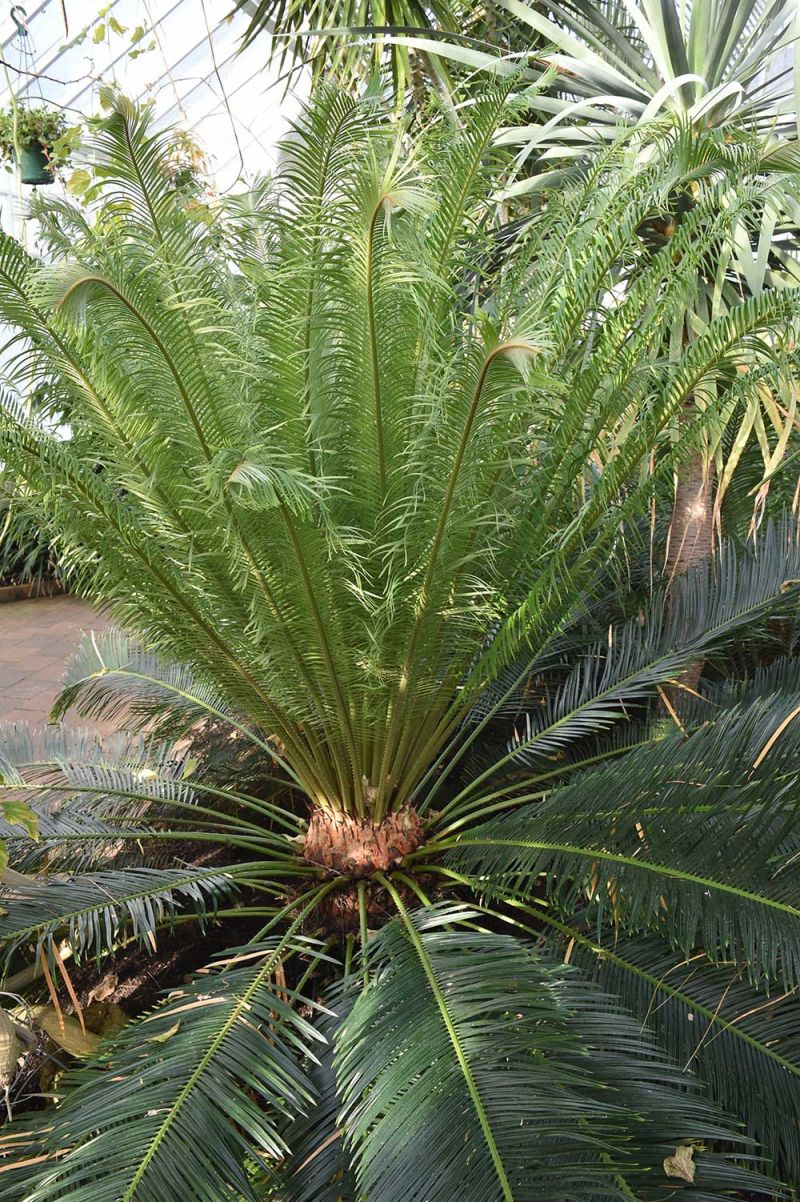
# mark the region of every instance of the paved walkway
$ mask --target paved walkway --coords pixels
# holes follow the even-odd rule
[[[60,681],[67,662],[76,650],[82,630],[103,630],[109,624],[86,603],[74,597],[59,596],[0,604],[0,722],[25,721],[37,726],[47,722],[49,711],[60,689]],[[98,725],[78,718],[68,719],[71,725]]]

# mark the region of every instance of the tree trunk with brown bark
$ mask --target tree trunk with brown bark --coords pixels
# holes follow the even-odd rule
[[[713,541],[713,466],[706,463],[704,453],[696,451],[681,469],[678,476],[669,533],[667,558],[665,571],[668,585],[678,576],[695,566],[707,561],[711,557]]]
[[[679,469],[669,531],[665,574],[668,591],[676,579],[690,569],[709,561],[713,548],[713,465],[699,449]],[[681,697],[687,689],[696,691],[705,664],[700,660],[688,667],[678,678],[679,686],[666,691],[672,707],[678,710]],[[691,400],[682,414],[682,422],[689,422],[694,412],[694,404]]]

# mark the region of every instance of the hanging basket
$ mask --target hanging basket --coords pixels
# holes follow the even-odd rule
[[[54,177],[44,146],[37,141],[21,148],[21,178],[23,184],[38,186],[52,184]]]

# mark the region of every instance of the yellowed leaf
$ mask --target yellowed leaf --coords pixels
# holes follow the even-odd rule
[[[102,1042],[100,1037],[82,1029],[78,1020],[69,1015],[59,1014],[52,1005],[40,1005],[32,1008],[32,1020],[57,1044],[69,1054],[80,1059],[86,1059],[95,1054]]]
[[[4,1009],[0,1008],[0,1087],[4,1088],[10,1084],[16,1071],[18,1060],[24,1049],[15,1024]]]
[[[164,1043],[177,1034],[180,1028],[180,1019],[174,1025],[167,1030],[150,1038],[150,1042]]]
[[[92,182],[92,178],[89,172],[82,168],[76,168],[67,179],[65,185],[68,192],[73,195],[81,195],[88,190]]]

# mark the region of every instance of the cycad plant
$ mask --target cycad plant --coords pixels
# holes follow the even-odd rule
[[[607,0],[569,0],[546,8],[521,0],[497,0],[500,11],[517,24],[514,54],[504,46],[475,46],[398,33],[398,46],[497,74],[511,73],[526,49],[537,65],[555,72],[548,94],[536,96],[524,120],[512,122],[498,134],[498,142],[516,149],[515,170],[505,189],[506,197],[541,193],[581,174],[624,125],[642,127],[642,152],[647,154],[648,131],[656,114],[671,114],[702,138],[710,127],[733,139],[744,131],[761,141],[763,177],[772,180],[759,217],[746,236],[742,229],[705,264],[693,302],[677,319],[671,336],[679,342],[690,340],[715,316],[768,287],[783,287],[798,280],[798,183],[797,100],[794,75],[796,5],[789,0]],[[785,384],[747,390],[747,404],[733,403],[700,452],[678,473],[667,568],[668,577],[710,554],[714,527],[732,476],[748,443],[760,449],[764,472],[753,488],[755,522],[761,520],[769,489],[786,461],[796,427],[796,387]],[[669,238],[693,203],[691,185],[675,194],[669,214],[659,224],[658,235]],[[695,419],[691,403],[684,414],[686,421]]]
[[[285,145],[280,176],[205,222],[178,201],[160,166],[169,144],[149,132],[146,116],[119,97],[98,136],[107,196],[93,223],[57,200],[39,212],[52,254],[44,266],[5,238],[0,259],[0,313],[17,332],[18,379],[40,381],[46,411],[30,413],[9,394],[3,401],[0,454],[39,502],[76,585],[107,606],[125,632],[89,637],[69,673],[61,707],[118,718],[133,733],[107,742],[58,728],[4,733],[1,793],[35,811],[40,839],[6,822],[10,861],[0,922],[9,967],[33,955],[56,976],[64,939],[78,959],[101,958],[134,939],[153,947],[164,927],[234,921],[232,947],[124,1032],[94,1063],[61,1082],[58,1106],[11,1122],[3,1139],[0,1198],[105,1202],[265,1199],[365,1202],[660,1197],[679,1188],[707,1200],[797,1177],[798,1031],[793,995],[800,961],[796,809],[797,673],[791,661],[736,693],[696,703],[680,727],[650,711],[648,700],[695,659],[793,603],[800,553],[791,523],[764,531],[755,553],[731,549],[664,599],[636,586],[650,500],[699,432],[671,444],[665,433],[687,395],[755,371],[797,305],[791,292],[756,297],[712,324],[673,362],[662,356],[665,328],[693,292],[700,263],[749,218],[763,188],[747,147],[663,127],[647,167],[633,170],[625,146],[611,146],[581,189],[558,196],[499,257],[489,201],[505,166],[491,142],[508,109],[503,90],[483,95],[458,139],[434,126],[412,139],[371,102],[324,91]],[[692,171],[698,202],[670,245],[651,254],[636,234]],[[210,760],[196,755],[199,725],[227,731]],[[69,412],[70,440],[52,436],[52,414]],[[636,257],[643,268],[620,294],[619,269]]]

